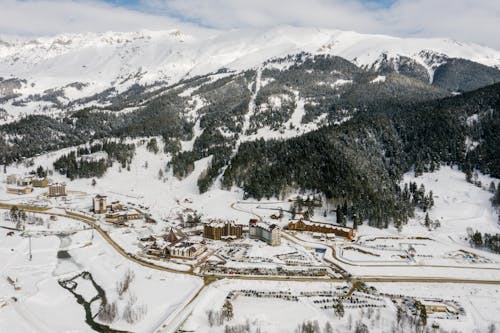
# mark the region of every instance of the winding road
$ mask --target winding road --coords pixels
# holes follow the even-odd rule
[[[164,333],[175,332],[180,328],[193,309],[197,299],[211,282],[221,279],[250,280],[270,281],[325,282],[332,282],[349,281],[353,283],[366,282],[381,282],[442,283],[458,283],[496,285],[500,285],[500,280],[484,279],[470,279],[446,277],[426,277],[404,276],[352,276],[346,272],[345,268],[338,264],[339,262],[345,265],[362,266],[344,261],[336,256],[334,248],[324,244],[301,240],[287,232],[283,232],[283,236],[289,240],[301,246],[305,246],[309,247],[316,246],[326,247],[330,249],[332,258],[324,258],[329,264],[335,266],[336,270],[341,272],[342,278],[335,278],[331,277],[323,278],[291,277],[261,276],[228,276],[224,275],[204,276],[200,274],[194,273],[193,268],[183,271],[159,265],[140,258],[126,251],[114,240],[110,237],[108,233],[97,224],[97,220],[87,216],[79,215],[65,211],[63,213],[52,210],[42,211],[36,208],[23,207],[24,210],[35,213],[49,215],[54,215],[72,219],[85,223],[97,231],[100,236],[117,252],[125,258],[135,263],[148,268],[178,274],[192,275],[204,277],[204,285],[179,309],[154,331]],[[257,218],[262,222],[263,218],[252,210],[246,210],[238,206],[242,202],[236,202],[231,204],[231,208],[238,211],[246,213]],[[0,209],[10,209],[9,205],[4,204]],[[500,270],[500,268],[482,268],[487,269]],[[388,266],[392,267],[395,265],[379,265],[383,267]],[[439,267],[451,268],[449,267],[440,265]],[[408,267],[408,265],[399,265],[401,266]],[[465,266],[460,268],[470,268]],[[427,267],[425,264],[421,267]]]

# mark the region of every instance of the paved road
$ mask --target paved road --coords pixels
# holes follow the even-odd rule
[[[481,284],[491,284],[500,285],[500,280],[482,279],[469,279],[449,277],[425,277],[403,276],[365,276],[365,275],[353,277],[341,273],[345,280],[357,280],[365,282],[403,282],[426,283],[458,283]],[[326,247],[331,250],[333,259],[346,264],[346,265],[350,265],[350,263],[339,260],[335,253],[335,249],[332,247],[324,244],[301,240],[288,233],[284,233],[288,239],[301,245],[304,246],[304,243],[321,245],[321,247]],[[411,267],[429,267],[433,268],[437,267],[446,268],[453,268],[472,269],[476,270],[476,267],[456,266],[442,266],[433,265],[435,266],[417,265],[377,265],[375,266],[388,267],[396,267],[400,266],[408,268]],[[345,270],[335,262],[325,257],[325,260],[331,263],[341,270]],[[482,268],[480,269],[500,270],[499,268]],[[364,266],[362,265],[354,265],[357,266]]]
[[[461,283],[484,284],[491,284],[500,285],[500,280],[448,278],[438,277],[434,278],[430,277],[392,276],[366,276],[353,278],[343,273],[343,278],[339,279],[331,278],[313,278],[258,276],[220,276],[208,277],[209,281],[225,278],[239,280],[282,281],[313,282],[338,282],[348,280],[352,282],[401,282],[424,283]],[[26,211],[49,215],[55,215],[73,219],[86,223],[93,228],[120,254],[127,259],[142,266],[154,269],[178,274],[195,275],[192,270],[186,271],[177,270],[152,263],[141,259],[127,252],[117,243],[97,224],[95,219],[88,217],[76,215],[70,215],[67,213],[59,213],[47,211],[41,212],[37,210],[24,207]],[[177,312],[174,317],[170,318],[157,329],[158,332],[175,332],[183,323],[190,314],[196,302],[197,297],[206,289],[207,282],[204,287],[199,289],[197,293],[184,304]],[[348,265],[351,264],[340,260],[335,256],[334,249],[324,244],[303,241],[287,233],[287,238],[298,243],[307,243],[320,245],[331,249],[333,258]],[[251,214],[262,220],[262,217],[252,211],[248,211],[235,206],[237,203],[233,203],[230,207],[236,210]],[[334,265],[339,267],[335,262],[329,261]],[[3,206],[1,209],[10,209]]]

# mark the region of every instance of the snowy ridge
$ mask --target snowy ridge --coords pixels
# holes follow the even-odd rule
[[[252,68],[271,58],[302,52],[338,55],[359,65],[369,67],[376,63],[381,54],[386,54],[388,58],[408,57],[432,70],[440,59],[439,55],[468,59],[489,66],[500,66],[500,52],[489,48],[473,44],[466,44],[444,39],[397,38],[379,35],[370,35],[344,31],[310,28],[279,27],[269,30],[250,30],[200,33],[196,36],[185,34],[177,30],[69,34],[25,40],[4,37],[0,42],[0,71],[4,79],[15,78],[28,80],[17,92],[23,95],[41,93],[48,89],[60,88],[75,82],[80,82],[86,85],[76,92],[74,88],[65,88],[67,97],[87,96],[111,87],[121,91],[135,83],[146,84],[162,81],[172,84],[183,78],[210,73],[222,68],[241,70]]]

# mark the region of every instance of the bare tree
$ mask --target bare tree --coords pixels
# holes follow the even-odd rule
[[[135,296],[131,295],[123,312],[122,318],[130,324],[132,324],[140,320],[147,312],[147,307],[144,305],[135,305],[137,299]]]
[[[116,285],[116,290],[118,294],[120,297],[125,293],[126,293],[129,288],[131,283],[134,279],[135,278],[135,274],[132,270],[128,269],[125,273],[125,274],[122,281],[118,281]]]
[[[326,333],[333,333],[333,328],[330,322],[329,321],[325,323],[325,326],[323,332]],[[350,328],[349,329],[350,331]]]
[[[114,321],[117,315],[117,306],[116,302],[112,302],[114,303],[107,303],[101,306],[101,308],[98,315],[98,319],[104,322],[110,323]]]

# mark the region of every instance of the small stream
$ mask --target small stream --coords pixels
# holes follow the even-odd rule
[[[57,258],[58,260],[57,265],[52,274],[55,277],[73,272],[78,272],[83,270],[83,267],[79,263],[75,261],[73,257],[72,257],[68,248],[72,242],[71,236],[66,234],[61,234],[56,236],[60,239],[59,249],[57,253]]]
[[[70,292],[76,298],[76,302],[84,307],[85,315],[85,322],[94,330],[98,332],[111,333],[127,333],[129,332],[113,329],[107,325],[96,322],[94,318],[99,314],[98,310],[94,315],[92,312],[92,304],[95,302],[99,302],[99,308],[103,305],[107,304],[106,294],[103,288],[95,282],[91,273],[84,270],[83,266],[74,260],[68,248],[72,242],[71,236],[66,234],[58,235],[60,242],[59,249],[57,253],[58,264],[52,273],[53,276],[57,277],[74,272],[76,274],[72,277],[67,279],[59,279],[58,281],[59,285]],[[89,300],[86,300],[84,296],[78,293],[78,281],[81,279],[87,280],[91,282],[96,291],[96,296]]]
[[[94,320],[98,313],[93,315],[91,307],[93,302],[100,301],[101,306],[102,305],[107,303],[106,295],[105,292],[94,280],[91,273],[85,271],[69,279],[63,280],[59,280],[59,284],[74,295],[77,301],[77,303],[82,305],[85,311],[86,315],[86,323],[93,329],[98,332],[111,333],[127,333],[126,331],[116,330],[111,328],[110,326],[99,323]],[[97,295],[90,300],[86,300],[83,296],[76,291],[78,284],[77,280],[81,278],[82,279],[89,280],[97,291]]]

